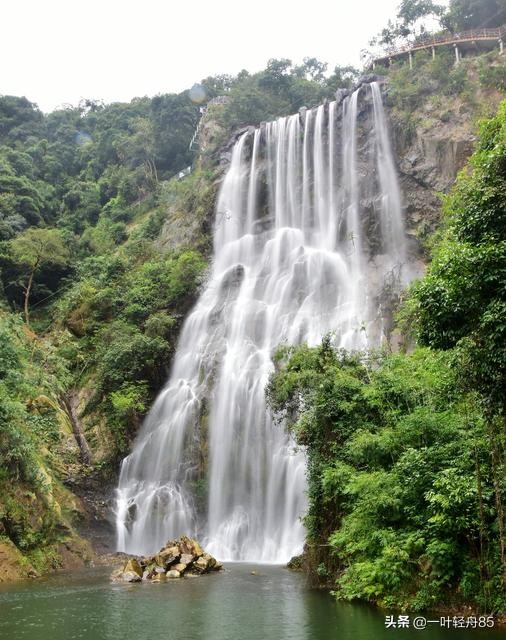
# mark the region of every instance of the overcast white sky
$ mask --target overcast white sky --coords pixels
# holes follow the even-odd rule
[[[229,0],[180,0],[81,0],[5,0],[0,10],[0,94],[24,95],[47,112],[64,103],[77,104],[82,97],[109,101],[127,101],[136,96],[182,91],[206,76],[221,73],[234,74],[244,68],[251,72],[264,68],[268,58],[287,57],[298,63],[307,55],[328,62],[330,66],[360,63],[360,51],[368,46],[368,41],[395,15],[399,0],[258,0],[249,3]]]

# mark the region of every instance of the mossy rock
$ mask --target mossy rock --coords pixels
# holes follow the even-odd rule
[[[136,558],[132,558],[127,561],[127,562],[123,569],[123,572],[126,573],[130,572],[134,572],[140,577],[138,578],[142,578],[143,572],[143,571],[139,562]]]

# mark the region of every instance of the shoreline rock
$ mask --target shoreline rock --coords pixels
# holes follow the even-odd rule
[[[167,579],[177,579],[186,575],[194,576],[221,570],[223,565],[212,556],[204,551],[197,541],[187,536],[183,536],[176,540],[169,540],[162,549],[152,556],[144,557],[129,556],[123,567],[114,571],[111,576],[111,581],[128,583],[145,581],[154,582],[161,582]]]

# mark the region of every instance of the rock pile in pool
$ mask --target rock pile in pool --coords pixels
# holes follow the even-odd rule
[[[199,575],[222,569],[222,564],[209,554],[205,553],[197,541],[185,536],[183,536],[177,540],[168,541],[164,547],[155,555],[148,557],[133,557],[128,560],[123,568],[119,569],[112,574],[111,579],[115,581],[132,582],[148,581],[153,582],[160,582],[168,578],[173,579],[180,578],[186,575]]]

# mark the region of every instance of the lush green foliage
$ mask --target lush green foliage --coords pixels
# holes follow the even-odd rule
[[[344,67],[336,66],[329,78],[324,75],[327,65],[314,58],[305,58],[303,64],[295,65],[289,59],[273,59],[269,61],[265,70],[252,75],[245,71],[240,72],[231,82],[230,90],[225,93],[230,99],[219,118],[227,129],[243,124],[254,124],[273,119],[279,116],[295,112],[303,106],[310,108],[318,104],[325,98],[332,98],[337,88],[349,88],[359,76],[358,70],[349,66]]]
[[[481,28],[487,28],[499,26],[506,24],[506,0],[450,0],[447,12],[443,15],[442,20],[443,26],[453,31]]]
[[[58,481],[94,473],[114,475],[115,465],[107,471],[103,462],[114,463],[133,438],[152,398],[165,379],[180,322],[192,303],[206,263],[202,252],[209,248],[201,231],[208,222],[215,191],[213,172],[196,171],[183,183],[169,178],[192,161],[188,146],[199,112],[186,93],[105,106],[91,102],[45,115],[25,99],[0,96],[0,536],[7,536],[23,554],[43,568],[58,561],[56,544],[73,536],[71,523],[76,505]],[[158,240],[169,211],[182,227],[194,227],[176,246],[163,249]],[[87,466],[79,440],[73,437],[79,428],[91,447],[92,466]],[[16,313],[25,303],[25,326]]]
[[[462,395],[446,355],[421,349],[409,355],[356,355],[335,351],[327,338],[319,348],[302,347],[281,350],[278,355],[280,367],[270,382],[269,395],[271,406],[288,421],[298,443],[308,448],[309,511],[305,519],[313,565],[323,559],[318,575],[334,572],[338,597],[379,601],[386,605],[421,609],[447,602],[450,592],[454,601],[471,600],[484,609],[503,606],[500,596],[500,567],[492,473],[484,420],[472,395]],[[330,544],[330,555],[318,551],[326,544]]]
[[[111,421],[118,453],[123,453],[140,422],[149,401],[165,380],[180,322],[192,303],[205,263],[200,253],[189,250],[171,254],[154,252],[140,260],[136,252],[132,257],[126,251],[104,256],[87,258],[78,268],[77,281],[56,305],[55,312],[58,320],[74,334],[74,349],[68,352],[69,366],[74,373],[74,384],[82,384],[91,376],[95,393],[89,408],[96,408],[100,403]],[[134,244],[131,249],[139,248]]]
[[[65,390],[62,386],[68,378],[63,364],[52,347],[44,342],[34,345],[18,320],[1,312],[0,317],[0,535],[6,535],[24,552],[30,552],[40,546],[55,542],[68,533],[67,524],[62,517],[61,509],[55,500],[55,481],[49,471],[57,460],[62,442],[60,433],[62,414],[58,404],[59,395]]]
[[[95,224],[102,208],[109,203],[116,208],[123,207],[144,197],[152,191],[159,179],[169,177],[191,161],[188,144],[198,117],[198,109],[185,92],[179,95],[167,95],[133,100],[130,104],[113,104],[105,106],[97,102],[83,101],[78,108],[62,109],[46,116],[24,98],[0,96],[0,240],[9,238],[27,226],[55,222],[80,234],[87,224]]]
[[[496,98],[489,99],[494,90],[501,89],[506,66],[503,57],[496,51],[474,58],[465,58],[456,67],[454,54],[450,49],[440,48],[433,60],[430,51],[417,51],[413,58],[413,70],[401,59],[396,60],[387,68],[377,68],[375,72],[389,76],[388,104],[399,115],[404,116],[406,120],[424,117],[421,106],[435,100],[441,102],[437,106],[435,116],[445,122],[453,121],[456,115],[452,111],[460,109],[483,116],[492,116],[498,103]]]
[[[506,101],[501,107],[496,117],[483,123],[481,129],[480,143],[472,161],[472,170],[461,172],[453,193],[445,200],[445,211],[448,223],[445,235],[435,249],[434,259],[426,277],[414,289],[412,303],[418,326],[418,336],[421,342],[436,348],[448,349],[457,346],[456,356],[463,376],[469,387],[480,391],[486,401],[502,414],[506,411]]]

